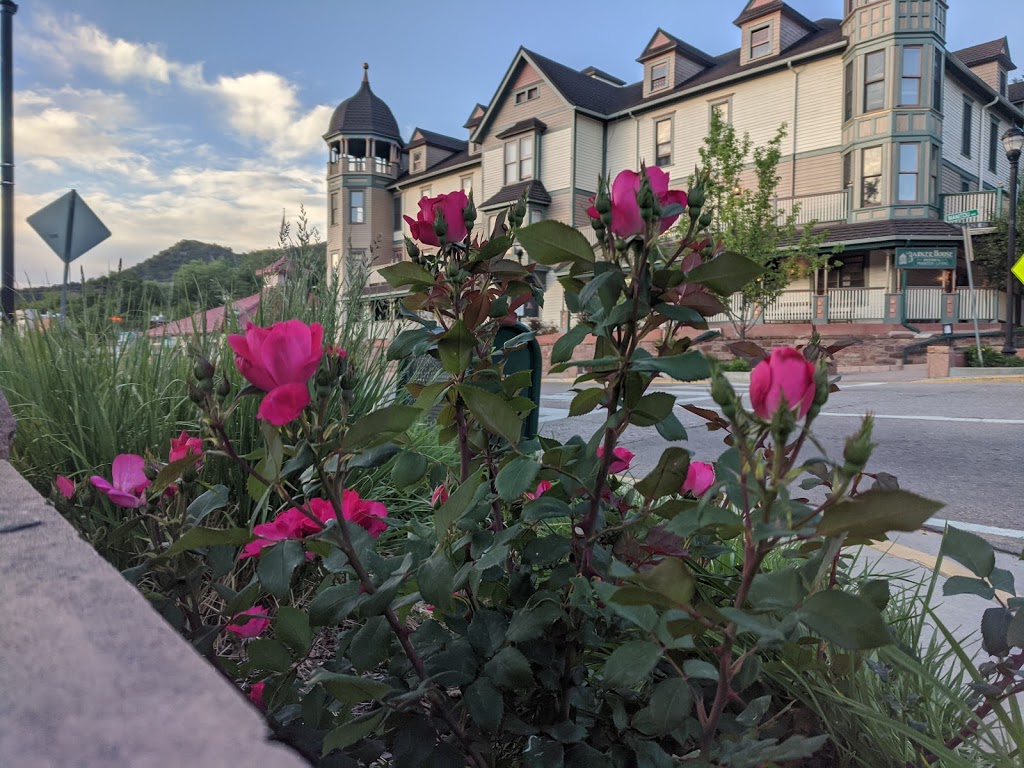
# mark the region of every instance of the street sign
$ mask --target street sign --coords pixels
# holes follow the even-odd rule
[[[956,265],[957,250],[953,248],[896,248],[896,268],[901,269],[954,269]]]
[[[977,218],[980,212],[976,209],[955,213],[946,214],[944,218],[946,223],[954,223],[976,218]]]
[[[1012,274],[1024,285],[1024,253],[1011,269]]]
[[[28,217],[27,221],[30,225],[62,260],[68,263],[74,260],[110,236],[110,232],[74,190],[73,190]]]

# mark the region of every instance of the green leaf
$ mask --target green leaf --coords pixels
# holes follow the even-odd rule
[[[943,556],[951,558],[965,567],[980,578],[986,578],[991,575],[995,566],[995,552],[989,543],[979,536],[950,526],[946,531],[943,537],[940,552]]]
[[[551,353],[551,363],[552,365],[564,362],[570,360],[577,346],[585,340],[591,331],[591,326],[586,323],[578,323],[571,328],[554,343]]]
[[[486,677],[481,677],[466,689],[465,696],[465,701],[468,711],[474,722],[487,732],[496,732],[501,722],[504,712],[503,697],[499,689]]]
[[[993,587],[997,590],[1008,593],[1010,595],[1015,595],[1015,581],[1013,573],[1005,569],[995,567],[992,571],[988,578]]]
[[[682,727],[690,716],[693,705],[693,696],[689,684],[683,678],[674,677],[662,681],[655,686],[648,705],[637,713],[632,720],[632,726],[647,736],[662,736]]]
[[[533,687],[533,677],[529,662],[519,650],[513,647],[505,647],[496,654],[485,666],[485,673],[497,686],[508,689],[525,691]]]
[[[886,579],[875,579],[863,583],[860,587],[860,593],[880,611],[883,611],[887,606],[891,598],[890,582]]]
[[[152,484],[147,490],[147,495],[151,497],[156,496],[178,481],[185,472],[190,469],[195,467],[196,459],[195,455],[186,455],[185,457],[166,465],[161,468]]]
[[[1024,648],[1024,611],[1018,609],[1007,629],[1007,642],[1012,647]]]
[[[416,577],[421,597],[427,603],[442,611],[447,610],[452,600],[455,569],[445,551],[438,551],[420,565]]]
[[[299,541],[291,540],[285,540],[262,551],[257,567],[257,575],[261,583],[266,590],[276,597],[282,598],[288,595],[292,575],[297,567],[303,563],[305,559],[304,549]]]
[[[750,605],[757,610],[773,610],[783,612],[792,611],[805,597],[807,590],[804,585],[797,570],[792,568],[783,568],[774,571],[757,573],[752,582],[749,594]]]
[[[314,684],[320,684],[333,696],[344,704],[352,705],[371,700],[381,701],[392,690],[391,686],[382,681],[364,677],[329,672],[321,668],[312,675],[310,682]]]
[[[438,340],[438,352],[444,369],[448,374],[459,375],[466,371],[471,364],[477,339],[461,318]]]
[[[660,303],[653,306],[653,311],[671,320],[683,323],[688,326],[700,329],[704,329],[708,328],[706,319],[701,314],[691,307],[686,307],[673,304]]]
[[[440,533],[446,531],[451,526],[460,520],[469,510],[479,488],[483,481],[480,472],[474,473],[454,491],[450,495],[449,499],[441,505],[435,513],[434,518],[435,529]]]
[[[564,768],[564,748],[562,744],[556,741],[535,735],[528,738],[523,754],[524,764],[527,768]]]
[[[273,621],[275,636],[296,653],[302,655],[307,653],[312,643],[312,632],[308,615],[304,611],[288,606],[283,606],[278,609]]]
[[[631,364],[631,370],[642,372],[658,372],[678,381],[695,381],[709,378],[710,372],[706,359],[701,352],[693,350],[682,354],[662,357],[635,358]]]
[[[573,512],[567,503],[549,494],[545,494],[523,506],[522,521],[528,523],[557,518],[569,518]]]
[[[507,641],[512,642],[523,642],[536,639],[542,636],[547,628],[564,616],[561,606],[552,593],[538,592],[532,596],[525,606],[517,611],[513,616],[507,632]]]
[[[981,622],[982,645],[985,652],[993,656],[1004,656],[1010,653],[1010,644],[1008,640],[1009,630],[1013,617],[1010,611],[1002,606],[990,608],[984,611]]]
[[[347,463],[348,468],[353,469],[359,468],[364,469],[373,469],[383,465],[402,450],[396,444],[389,442],[360,452],[359,454],[351,458]]]
[[[402,490],[423,479],[426,475],[428,467],[428,460],[424,455],[413,451],[405,451],[398,455],[391,472],[391,479],[396,489]]]
[[[422,267],[410,261],[401,261],[380,269],[378,273],[390,285],[395,288],[409,286],[416,288],[434,286],[436,277]]]
[[[633,750],[636,757],[636,768],[673,768],[673,761],[671,756],[655,742],[640,739],[631,735],[627,737],[627,742]]]
[[[699,265],[687,273],[685,283],[701,283],[722,296],[729,296],[739,291],[749,283],[765,273],[765,268],[748,258],[732,252],[727,251],[708,261]]]
[[[884,646],[891,642],[890,634],[877,608],[863,597],[838,590],[830,590],[810,595],[799,611],[799,618],[813,631],[823,638],[847,650],[864,650]]]
[[[382,709],[371,715],[354,719],[330,731],[324,738],[322,752],[322,756],[326,756],[332,751],[345,749],[363,740],[375,731],[382,722],[386,714],[386,710]]]
[[[425,327],[407,329],[400,332],[391,343],[388,348],[386,358],[390,361],[401,360],[414,354],[419,346],[428,342],[434,338],[434,333]]]
[[[191,502],[186,510],[189,524],[195,526],[202,522],[209,514],[226,506],[229,502],[228,489],[222,485],[216,485],[206,491]]]
[[[215,529],[209,528],[197,527],[189,530],[172,544],[164,554],[165,557],[173,557],[185,551],[221,545],[240,546],[247,543],[253,539],[253,534],[246,528]]]
[[[315,596],[309,606],[309,613],[310,621],[313,626],[327,626],[336,625],[347,619],[365,597],[365,593],[359,593],[359,582],[350,582],[345,584],[328,587]]]
[[[536,333],[531,330],[519,334],[503,343],[502,346],[502,351],[513,351],[526,345],[536,338]]]
[[[663,452],[655,469],[647,476],[636,484],[636,490],[647,499],[658,499],[671,494],[678,494],[686,478],[690,460],[690,453],[682,448],[673,446],[668,448]]]
[[[655,392],[643,396],[634,407],[634,412],[631,418],[631,423],[641,427],[653,426],[672,415],[676,400],[673,394],[666,392]]]
[[[719,669],[712,664],[706,661],[699,659],[687,659],[683,665],[683,669],[687,677],[691,679],[717,680],[719,677]]]
[[[620,270],[616,269],[606,271],[596,275],[593,279],[588,282],[580,292],[578,297],[580,305],[585,308],[591,308],[595,314],[602,308],[608,309],[620,292],[625,280]],[[599,297],[600,304],[592,305],[593,300]],[[608,304],[603,300],[608,299]]]
[[[943,596],[952,596],[962,594],[972,594],[985,599],[992,599],[995,594],[993,587],[981,579],[963,576],[953,576],[946,579],[943,585]]]
[[[569,410],[569,415],[573,417],[585,415],[594,410],[600,403],[605,395],[604,389],[599,387],[590,387],[582,390],[576,394],[571,402]]]
[[[264,638],[251,641],[246,646],[246,654],[250,663],[258,669],[272,672],[285,673],[289,670],[293,662],[292,655],[280,640]]]
[[[890,531],[915,531],[944,504],[933,501],[899,489],[871,489],[854,498],[843,500],[834,506],[826,508],[818,527],[818,533],[827,536],[833,536],[844,532],[855,538],[876,538]]]
[[[657,431],[662,438],[668,441],[675,441],[687,439],[687,433],[682,424],[673,412],[669,414],[660,422],[655,425]]]
[[[506,464],[498,473],[495,479],[495,485],[499,495],[504,501],[509,502],[522,496],[524,492],[535,489],[536,479],[541,467],[536,461],[527,457],[518,457]]]
[[[661,648],[653,642],[645,640],[633,640],[622,644],[612,652],[605,662],[604,671],[604,686],[611,688],[630,688],[645,682],[661,657]]]
[[[467,631],[467,638],[477,654],[484,658],[491,658],[504,643],[509,624],[505,617],[496,611],[482,608],[475,612],[472,620]]]
[[[348,656],[356,670],[362,672],[375,668],[391,656],[391,630],[384,616],[371,616],[356,632],[348,649]]]
[[[488,431],[504,438],[514,445],[518,443],[521,435],[522,425],[521,419],[506,401],[499,396],[480,388],[469,385],[460,385],[458,391],[474,418]]]
[[[738,723],[746,728],[752,728],[758,724],[767,712],[770,707],[772,699],[771,695],[765,695],[754,699],[747,706],[742,713],[739,714],[736,719]]]
[[[532,260],[543,265],[554,266],[570,261],[589,264],[595,261],[593,248],[582,234],[576,229],[556,220],[544,220],[520,229],[516,233],[516,238],[525,249]]]
[[[351,452],[384,442],[394,436],[404,432],[415,423],[421,414],[420,409],[410,406],[393,404],[363,416],[350,427],[342,439],[340,447],[342,451]]]
[[[652,569],[639,572],[633,576],[630,580],[651,591],[663,596],[674,606],[680,606],[689,604],[696,586],[696,580],[689,568],[682,559],[666,557]]]

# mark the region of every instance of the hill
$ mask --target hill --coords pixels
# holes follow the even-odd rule
[[[171,283],[177,270],[185,264],[195,262],[209,263],[215,261],[223,261],[233,266],[238,266],[242,258],[239,254],[235,254],[231,248],[193,240],[181,240],[168,248],[150,257],[144,261],[120,271],[122,276],[135,279],[160,283]]]

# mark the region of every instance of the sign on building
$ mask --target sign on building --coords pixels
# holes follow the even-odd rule
[[[955,248],[896,248],[896,268],[901,269],[954,269],[956,265],[957,252]]]
[[[956,223],[966,221],[971,219],[975,219],[979,216],[979,212],[976,208],[968,211],[946,214],[943,220],[947,223]]]

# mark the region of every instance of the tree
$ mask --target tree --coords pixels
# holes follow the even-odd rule
[[[1005,285],[1007,273],[1008,242],[1009,224],[1007,215],[1001,215],[992,222],[996,232],[976,238],[975,244],[975,266],[983,280],[989,285],[1001,288]],[[1024,193],[1018,197],[1017,210],[1017,228],[1016,241],[1018,253],[1024,252]]]
[[[796,226],[800,207],[794,204],[788,212],[778,209],[775,203],[779,181],[778,167],[781,157],[781,143],[786,134],[786,125],[782,125],[767,145],[754,148],[748,133],[739,137],[734,127],[722,119],[718,111],[712,110],[710,129],[699,152],[701,164],[697,177],[703,181],[706,209],[712,213],[711,234],[722,242],[727,250],[741,254],[767,269],[764,276],[739,292],[738,307],[726,301],[727,313],[738,336],[742,339],[763,313],[793,281],[816,269],[828,269],[829,253],[820,253],[820,246],[827,236],[827,232],[812,233],[813,221],[800,229]],[[742,186],[742,173],[751,163],[756,177],[756,185],[753,189]]]

